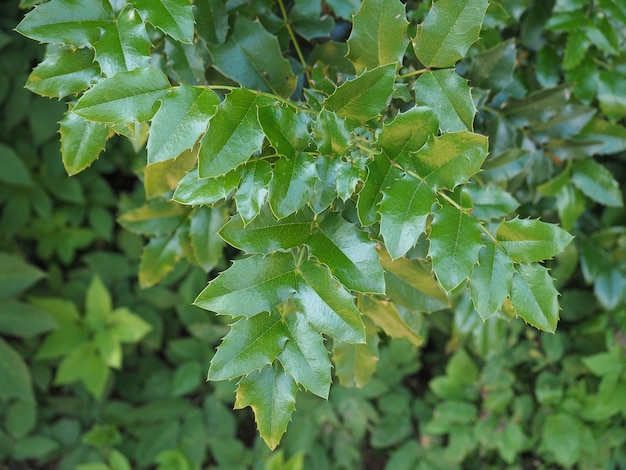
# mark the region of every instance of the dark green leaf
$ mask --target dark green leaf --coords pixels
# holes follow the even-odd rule
[[[46,275],[39,269],[27,263],[18,257],[4,252],[0,252],[0,298],[6,298],[16,296],[20,294]]]
[[[220,100],[216,94],[207,88],[193,87],[186,85],[181,85],[172,90],[162,101],[159,109],[153,117],[147,143],[148,164],[164,161],[179,156],[184,150],[192,148],[202,134],[206,131],[210,119],[215,113]]]
[[[54,320],[47,312],[32,305],[11,299],[6,300],[0,300],[0,333],[8,335],[23,338],[28,338],[36,336],[59,327]]]
[[[464,189],[469,195],[473,204],[472,215],[477,218],[484,220],[504,217],[519,207],[519,203],[516,199],[503,189],[498,186],[493,185],[481,186],[473,186],[469,185]]]
[[[207,286],[199,295],[195,301],[195,305],[214,312],[235,317],[244,315],[250,317],[261,312],[270,312],[280,304],[284,303],[296,290],[296,278],[293,257],[288,253],[276,253],[268,256],[253,256],[235,261],[231,267],[224,271]]]
[[[413,41],[413,46],[418,59],[427,67],[434,67],[438,68],[451,67],[464,56],[469,48],[478,38],[484,16],[488,6],[488,0],[440,0],[433,4],[428,15],[422,24],[418,25],[416,35]]]
[[[29,370],[19,353],[15,351],[12,347],[0,337],[0,356],[2,359],[0,362],[0,381],[3,385],[0,389],[0,398],[4,401],[13,398],[30,401],[34,401],[34,398]]]
[[[214,47],[221,45],[226,39],[229,27],[228,22],[228,16],[226,10],[226,4],[221,0],[196,0],[195,4],[196,18],[196,27],[198,35],[206,41],[209,46]]]
[[[244,222],[249,223],[258,215],[265,202],[268,191],[268,187],[272,176],[272,169],[269,163],[264,160],[258,160],[247,163],[241,172],[241,183],[238,188],[235,197],[238,212]]]
[[[237,390],[235,408],[239,409],[248,406],[254,411],[258,429],[261,436],[270,449],[274,449],[278,444],[287,427],[292,413],[295,408],[295,397],[297,389],[297,385],[291,376],[285,373],[280,365],[276,364],[272,367],[266,367],[259,371],[253,372],[240,380]]]
[[[296,83],[296,78],[287,59],[282,56],[280,46],[276,37],[264,29],[260,22],[255,22],[241,15],[237,15],[230,36],[224,44],[210,51],[214,62],[213,66],[226,76],[233,79],[249,89],[272,92],[280,96],[288,97],[293,93]]]
[[[79,48],[93,44],[100,36],[100,28],[105,27],[114,20],[114,13],[108,0],[86,0],[78,2],[74,0],[52,0],[52,1],[36,6],[34,10],[28,13],[16,28],[18,32],[32,39],[48,43],[72,45]]]
[[[554,332],[558,321],[559,316],[558,293],[554,287],[553,281],[546,267],[536,264],[520,264],[514,274],[511,289],[511,302],[517,313],[524,321],[541,330]]]
[[[203,86],[207,85],[206,70],[210,62],[210,58],[207,50],[202,47],[198,47],[197,43],[188,44],[179,42],[166,37],[165,42],[164,53],[167,58],[167,73],[172,79],[181,84],[185,83],[197,86]]]
[[[268,99],[251,91],[244,89],[234,89],[219,106],[215,116],[211,119],[211,123],[201,142],[199,157],[199,178],[216,177],[236,168],[242,163],[248,160],[253,153],[261,148],[265,136],[258,120],[257,113],[257,106],[268,104]]]
[[[301,209],[312,197],[314,193],[317,176],[315,161],[312,155],[306,153],[302,153],[298,155],[290,158],[281,158],[275,164],[271,180],[269,184],[269,204],[273,212],[277,218],[283,218]]]
[[[472,85],[491,90],[503,90],[513,79],[513,74],[516,64],[516,46],[513,38],[500,43],[489,49],[477,55],[472,57],[470,72],[470,80]]]
[[[275,104],[259,107],[258,112],[259,121],[264,132],[271,144],[277,152],[289,158],[294,157],[308,146],[310,135],[308,128],[310,120],[309,116],[303,112],[297,112],[292,107],[282,106]]]
[[[146,121],[152,118],[156,110],[157,101],[164,96],[171,88],[169,81],[163,73],[152,67],[148,67],[127,72],[120,72],[98,83],[84,94],[78,101],[72,111],[86,119],[103,123],[116,124]]]
[[[223,255],[224,242],[218,235],[218,231],[223,227],[226,219],[224,211],[216,208],[198,207],[192,216],[190,228],[190,237],[192,246],[196,257],[202,267],[207,273],[218,265],[222,259]]]
[[[146,30],[145,25],[135,10],[127,5],[119,14],[116,20],[109,23],[102,27],[100,40],[94,44],[95,58],[105,76],[111,76],[120,71],[130,71],[136,68],[145,68],[149,65],[151,43]]]
[[[489,241],[481,248],[479,253],[478,264],[473,267],[470,279],[470,290],[472,301],[476,310],[483,320],[486,320],[499,310],[508,296],[511,288],[513,273],[514,273],[513,264],[505,252],[496,243]]]
[[[306,261],[299,267],[297,292],[293,295],[293,299],[298,307],[304,314],[307,322],[313,325],[319,332],[335,338],[341,341],[358,343],[365,341],[364,327],[352,296],[346,289],[333,278],[328,268],[316,264],[310,261]]]
[[[0,143],[0,157],[3,170],[0,174],[0,181],[11,185],[28,187],[33,186],[33,181],[31,177],[30,172],[22,158],[10,147],[4,144]]]
[[[395,64],[389,64],[364,72],[352,80],[348,80],[339,86],[334,93],[324,101],[325,108],[350,121],[355,121],[362,124],[379,115],[380,111],[386,106],[387,102],[393,91],[393,86],[395,79]]]
[[[219,233],[229,244],[248,253],[255,253],[268,254],[280,250],[288,250],[299,246],[305,243],[313,227],[313,214],[311,210],[306,208],[281,219],[277,220],[268,207],[264,206],[257,217],[246,225],[241,216],[237,214],[226,223]]]
[[[321,262],[327,265],[335,277],[349,289],[365,293],[384,293],[385,289],[383,271],[378,260],[374,242],[370,241],[366,233],[344,219],[340,214],[329,212],[319,219],[316,229],[307,242],[313,255]]]
[[[582,131],[579,137],[587,141],[595,141],[599,142],[600,147],[595,153],[602,155],[617,153],[626,150],[626,128],[618,124],[595,118],[588,123]]]
[[[442,132],[454,132],[468,130],[472,131],[474,117],[476,110],[467,81],[461,77],[452,69],[432,71],[422,74],[418,79],[414,87],[417,104],[428,106],[434,110],[439,121],[439,126]]]
[[[233,324],[230,331],[223,340],[211,362],[208,375],[209,380],[222,380],[235,378],[262,368],[266,365],[270,365],[278,355],[285,347],[285,343],[290,340],[288,328],[279,313],[275,309],[272,313],[264,312],[254,315],[248,318],[243,318]]]
[[[224,175],[213,178],[199,178],[197,170],[192,170],[187,173],[179,183],[173,196],[172,199],[180,204],[193,205],[211,205],[227,197],[238,187],[241,176],[240,172],[237,170],[230,171]]]
[[[160,29],[165,33],[180,42],[192,43],[194,36],[194,18],[191,3],[187,0],[136,0],[132,3],[140,13],[144,21],[148,22]]]
[[[617,121],[626,116],[626,84],[623,78],[623,74],[610,70],[602,70],[599,75],[598,94],[601,109],[609,119]]]
[[[382,190],[389,188],[392,183],[402,174],[400,170],[392,165],[386,154],[381,152],[370,161],[367,166],[368,175],[363,186],[359,192],[357,206],[360,221],[365,226],[375,224],[379,219],[378,206],[382,197]]]
[[[405,6],[398,0],[364,0],[357,14],[353,18],[353,27],[348,41],[349,49],[348,58],[354,63],[357,73],[391,63],[401,63],[409,41],[406,33],[408,24],[406,17]]]
[[[313,130],[317,146],[319,151],[322,155],[341,156],[346,153],[350,144],[350,133],[346,125],[345,121],[334,113],[322,108],[318,116]]]
[[[512,260],[525,263],[536,262],[551,258],[562,251],[574,238],[564,230],[555,225],[536,220],[516,218],[512,220],[502,222],[496,233],[496,237]]]
[[[321,12],[321,5],[316,2],[311,2],[307,0],[297,0],[289,12],[289,22],[298,35],[310,41],[311,39],[329,36],[335,24],[332,17]]]
[[[100,69],[94,62],[94,53],[87,48],[78,49],[74,48],[56,48],[50,47],[44,60],[34,68],[29,76],[25,86],[31,91],[43,96],[61,98],[81,92],[97,82],[101,77]]]
[[[284,326],[287,333],[287,339],[282,352],[278,357],[287,374],[291,375],[296,382],[312,393],[327,399],[331,382],[331,365],[322,335],[308,322],[303,314],[299,312],[293,312],[287,316]]]
[[[482,247],[480,223],[465,213],[451,206],[443,206],[436,214],[431,225],[429,255],[432,259],[434,270],[440,283],[449,292],[470,276],[473,266],[478,262],[480,248]]]
[[[74,175],[82,171],[91,165],[99,156],[105,148],[106,141],[110,137],[111,133],[110,129],[105,125],[94,121],[88,121],[70,111],[68,111],[60,122],[60,127],[61,151],[63,164],[68,175]]]

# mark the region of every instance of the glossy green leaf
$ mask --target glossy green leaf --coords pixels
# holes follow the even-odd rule
[[[182,254],[179,242],[176,236],[153,237],[144,248],[141,255],[139,267],[139,283],[141,287],[146,288],[156,284],[164,278],[174,267],[180,258]]]
[[[43,96],[61,98],[78,93],[87,89],[102,77],[98,65],[94,63],[94,53],[87,48],[78,49],[61,47],[57,48],[49,47],[45,59],[35,67],[29,76],[25,86],[28,90]]]
[[[348,57],[354,65],[357,73],[383,65],[391,63],[401,63],[409,41],[406,33],[408,25],[406,18],[405,6],[398,0],[365,0],[357,13],[353,18],[353,27],[348,42],[349,50]]]
[[[151,44],[144,22],[133,8],[126,6],[118,15],[116,20],[102,27],[100,40],[94,44],[95,58],[105,76],[111,76],[120,71],[130,71],[136,68],[145,68],[149,65]]]
[[[312,155],[306,153],[302,153],[298,155],[290,158],[282,158],[275,163],[273,173],[269,185],[269,194],[268,198],[270,207],[277,218],[283,218],[299,210],[310,200],[314,193],[317,176],[315,161]]]
[[[279,313],[275,309],[272,313],[264,312],[254,315],[248,318],[243,318],[233,324],[230,331],[222,341],[211,362],[208,374],[209,380],[222,380],[235,378],[263,368],[266,365],[270,365],[278,355],[285,348],[285,344],[289,339],[289,330]]]
[[[424,260],[401,258],[393,260],[384,252],[379,251],[380,260],[385,272],[386,294],[389,299],[413,312],[422,312],[429,313],[447,308],[450,304],[446,293],[434,278],[431,265]]]
[[[511,288],[513,273],[514,273],[513,264],[505,252],[495,243],[488,241],[481,249],[479,253],[478,264],[473,267],[470,279],[470,289],[471,297],[474,307],[483,320],[486,320],[499,310],[508,296]]]
[[[616,207],[623,207],[623,197],[618,183],[608,169],[593,160],[580,160],[573,165],[571,179],[574,185],[579,189],[587,196],[593,200],[607,206]]]
[[[369,240],[367,234],[342,218],[340,214],[330,212],[318,220],[317,228],[307,242],[312,254],[322,263],[326,264],[337,279],[349,289],[365,293],[384,293],[385,289],[383,271],[380,265],[375,249],[375,244]]]
[[[317,179],[315,183],[314,196],[309,202],[314,211],[319,214],[325,211],[333,202],[338,196],[339,174],[344,165],[351,165],[340,158],[323,156],[318,156],[315,161],[316,167]]]
[[[363,297],[362,302],[362,311],[371,321],[384,331],[385,334],[393,338],[402,338],[408,340],[416,346],[419,346],[425,341],[404,319],[400,314],[394,303],[384,300],[375,300],[368,297]]]
[[[356,77],[341,84],[324,102],[325,108],[348,120],[363,124],[367,121],[379,115],[380,111],[386,106],[387,102],[393,91],[393,86],[395,79],[395,64],[389,64],[365,72]]]
[[[38,268],[29,264],[17,256],[4,252],[0,252],[0,298],[6,298],[16,296],[20,294],[46,275],[45,273]]]
[[[259,121],[264,132],[271,144],[278,153],[289,157],[294,157],[309,144],[310,133],[308,128],[310,120],[309,116],[302,112],[298,112],[289,107],[276,104],[259,107],[258,112]]]
[[[300,311],[304,313],[307,322],[313,325],[317,331],[345,342],[361,343],[365,341],[365,330],[359,312],[355,305],[352,295],[340,284],[333,278],[328,268],[318,265],[311,261],[306,261],[299,267],[297,291],[292,297]]]
[[[235,261],[231,267],[224,271],[207,286],[199,295],[194,303],[200,307],[224,315],[250,317],[261,312],[270,312],[278,305],[283,303],[296,291],[296,278],[293,257],[288,253],[276,253],[268,256],[253,256]]]
[[[191,3],[187,0],[135,0],[133,4],[145,21],[150,23],[164,32],[164,33],[181,42],[192,43],[194,36],[194,18]]]
[[[139,207],[131,210],[123,214],[118,220],[123,227],[132,232],[138,234],[160,236],[172,233],[177,229],[188,214],[188,209],[178,204],[162,199],[154,199]]]
[[[537,220],[516,218],[512,220],[501,222],[495,236],[513,261],[525,263],[536,262],[551,258],[562,251],[572,241],[573,237],[558,226]]]
[[[425,182],[408,175],[404,175],[393,182],[390,187],[384,190],[379,210],[381,217],[380,232],[384,239],[386,248],[393,259],[399,258],[414,246],[420,236],[426,229],[427,221],[436,198],[431,187]]]
[[[240,181],[241,175],[238,170],[230,171],[224,175],[213,178],[198,178],[198,170],[192,170],[187,173],[179,183],[172,198],[175,201],[181,204],[192,205],[211,205],[228,197],[237,187]]]
[[[441,188],[452,189],[459,185],[467,182],[471,176],[478,172],[487,155],[488,146],[487,137],[464,131],[462,132],[445,134],[431,139],[415,154],[414,164],[417,173],[431,186],[435,188]]]
[[[159,162],[178,157],[183,151],[192,148],[202,134],[206,131],[210,119],[216,112],[220,99],[214,92],[207,88],[193,87],[185,85],[181,85],[172,90],[162,101],[159,109],[153,117],[147,143],[148,164]]]
[[[215,177],[223,175],[236,168],[242,163],[248,160],[254,152],[260,150],[265,136],[257,117],[257,106],[266,105],[269,99],[246,89],[234,89],[218,107],[217,111],[211,120],[211,124],[202,139],[199,156],[199,178]]]
[[[440,0],[433,4],[428,15],[422,24],[418,25],[416,35],[412,42],[417,57],[424,66],[439,68],[451,67],[464,56],[469,48],[478,38],[484,16],[488,6],[488,0]]]
[[[281,49],[276,37],[264,29],[260,22],[255,22],[239,14],[235,19],[230,36],[225,43],[218,47],[210,50],[213,61],[213,66],[226,76],[234,80],[249,89],[272,92],[280,96],[288,97],[293,93],[296,83],[296,78],[287,59],[282,56]]]
[[[220,236],[231,245],[248,253],[268,254],[280,250],[288,250],[299,246],[305,243],[313,227],[313,214],[311,210],[306,208],[281,219],[277,219],[265,205],[256,218],[246,225],[240,215],[236,215],[228,221],[220,231]]]
[[[0,338],[0,356],[3,360],[0,360],[0,381],[3,385],[0,389],[0,398],[5,401],[11,398],[15,398],[34,402],[34,398],[30,373],[20,354],[11,347],[4,339]]]
[[[224,225],[226,218],[224,211],[216,208],[198,207],[192,216],[190,227],[190,237],[193,250],[198,261],[204,270],[208,272],[218,266],[223,257],[224,241],[218,236],[218,232]]]
[[[323,337],[306,319],[305,315],[299,312],[294,312],[288,315],[284,323],[284,327],[287,333],[287,339],[282,352],[278,357],[286,373],[292,376],[295,381],[309,391],[327,400],[331,382],[331,365]]]
[[[381,153],[374,155],[373,159],[367,164],[367,176],[365,182],[358,195],[357,208],[360,222],[365,226],[371,225],[377,222],[380,218],[378,210],[378,206],[382,198],[382,190],[387,188],[401,175],[401,171],[392,165],[387,155],[381,152]]]
[[[538,264],[519,264],[514,275],[511,290],[511,302],[517,314],[529,324],[541,330],[551,332],[555,331],[559,316],[558,293],[553,284],[553,280],[546,268]]]
[[[434,110],[439,121],[439,125],[442,132],[455,132],[467,130],[473,131],[473,121],[476,110],[467,81],[461,77],[452,69],[430,71],[423,74],[418,78],[414,87],[416,98],[416,104],[428,106]]]
[[[272,175],[272,169],[269,163],[264,160],[258,160],[246,164],[241,173],[241,183],[238,188],[235,197],[238,212],[244,222],[249,223],[258,215],[265,202],[268,192],[268,188]]]
[[[36,6],[34,10],[28,13],[16,28],[18,32],[32,39],[47,43],[72,45],[79,48],[92,44],[100,38],[100,29],[105,27],[114,20],[114,13],[109,0],[87,0],[78,2],[74,0],[52,0],[52,1]]]
[[[345,121],[334,113],[326,109],[322,109],[318,116],[313,129],[313,134],[319,151],[322,155],[341,156],[346,153],[350,144],[350,134]]]
[[[376,369],[379,358],[378,346],[380,341],[375,327],[368,322],[367,327],[367,342],[363,344],[355,344],[335,342],[333,345],[333,354],[332,358],[335,366],[335,373],[344,387],[355,387],[362,388],[369,382]]]
[[[99,82],[82,96],[78,101],[72,111],[86,119],[103,123],[116,124],[138,122],[149,120],[155,114],[157,101],[164,96],[172,88],[166,76],[155,68],[149,67],[126,72],[120,72]]]
[[[297,385],[291,376],[285,373],[281,367],[276,364],[272,367],[266,367],[259,371],[255,371],[243,378],[239,383],[234,407],[238,409],[250,406],[254,412],[258,430],[261,436],[270,449],[276,448],[289,423],[292,413],[295,408],[295,400]]]
[[[111,135],[111,131],[106,125],[92,121],[88,121],[70,111],[66,113],[60,123],[61,152],[62,156],[63,164],[68,175],[74,175],[89,167],[99,156],[104,151],[106,142]]]
[[[482,246],[480,225],[478,221],[465,213],[451,206],[444,206],[436,212],[431,226],[429,255],[433,263],[433,268],[441,285],[449,292],[470,276],[473,267],[478,262],[480,250]]]
[[[464,190],[469,194],[472,202],[472,215],[479,219],[485,220],[495,218],[505,217],[519,207],[519,202],[510,194],[498,186],[493,185],[479,186],[468,185]]]

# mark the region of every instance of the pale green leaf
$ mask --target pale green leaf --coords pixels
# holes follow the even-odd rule
[[[17,256],[0,251],[0,298],[4,298],[16,296],[20,294],[46,275],[45,273],[38,268],[29,264]]]
[[[421,75],[416,82],[414,88],[417,104],[427,106],[434,110],[439,121],[439,125],[442,132],[455,132],[467,130],[472,131],[474,117],[476,110],[467,81],[460,76],[452,69],[430,71]]]
[[[97,349],[98,354],[108,367],[116,369],[120,369],[122,365],[123,354],[120,342],[118,340],[108,329],[101,329],[96,331],[93,339],[93,343]]]
[[[249,159],[254,152],[260,150],[265,136],[258,120],[257,111],[258,106],[268,104],[268,98],[245,89],[234,89],[218,107],[216,114],[211,118],[211,123],[201,142],[199,157],[199,178],[215,177],[225,174]]]
[[[198,261],[204,270],[208,272],[215,268],[220,262],[223,256],[224,242],[218,235],[218,231],[223,227],[226,220],[226,214],[220,209],[201,206],[196,209],[192,215],[190,227],[190,238],[194,253]]]
[[[114,13],[109,0],[54,0],[37,6],[25,16],[16,28],[18,32],[32,39],[48,43],[72,45],[78,48],[90,45],[99,39],[101,33],[99,29],[105,27],[114,20]]]
[[[61,98],[78,93],[87,89],[101,78],[100,68],[94,61],[94,53],[87,48],[78,49],[69,47],[49,47],[44,60],[35,67],[28,78],[25,87],[31,91],[43,96]]]
[[[450,304],[446,293],[434,278],[431,265],[424,260],[401,258],[393,260],[383,251],[379,250],[380,261],[385,271],[386,291],[386,296],[395,303],[404,307],[413,312],[421,312],[430,313],[447,308]]]
[[[178,262],[182,254],[180,244],[178,239],[175,235],[171,237],[166,236],[152,238],[144,248],[141,255],[139,267],[139,283],[142,288],[146,288],[155,285],[160,281],[171,271]]]
[[[413,46],[418,59],[427,67],[440,68],[451,67],[464,56],[469,48],[478,38],[484,16],[488,6],[488,0],[439,0],[433,4],[428,15],[422,24],[418,25],[416,35],[413,41]]]
[[[426,230],[427,220],[431,212],[432,207],[436,200],[433,188],[424,181],[405,174],[391,183],[391,186],[383,191],[383,196],[379,211],[381,215],[380,232],[383,237],[387,250],[393,259],[401,257],[414,246],[421,234]]]
[[[247,163],[241,172],[241,182],[237,190],[235,197],[238,213],[245,223],[250,223],[259,213],[265,202],[268,191],[268,187],[272,176],[272,169],[269,163],[264,160],[259,160]]]
[[[94,398],[100,399],[103,393],[107,382],[110,375],[110,371],[103,359],[100,356],[93,343],[87,342],[70,352],[60,363],[55,376],[55,384],[67,384],[77,381],[81,381]]]
[[[429,255],[433,263],[433,268],[441,285],[449,292],[470,276],[473,267],[479,260],[479,252],[482,246],[480,225],[477,220],[469,216],[464,212],[450,206],[444,206],[436,212],[431,226]]]
[[[342,83],[324,102],[324,107],[347,120],[362,124],[378,115],[385,106],[393,91],[393,86],[395,79],[395,64],[389,64],[365,72],[353,79]]]
[[[239,214],[230,219],[219,232],[220,236],[231,245],[248,253],[268,254],[281,250],[285,251],[302,245],[307,239],[313,227],[313,212],[307,208],[278,220],[272,213],[267,206],[263,206],[259,215],[246,225],[244,221]]]
[[[342,386],[362,388],[368,383],[375,371],[379,358],[378,346],[380,341],[376,328],[368,321],[366,324],[367,342],[363,344],[356,344],[344,343],[337,341],[334,342],[332,359],[335,366],[335,372]]]
[[[215,113],[220,100],[216,94],[208,88],[181,85],[172,90],[162,101],[159,109],[153,117],[147,143],[148,164],[162,161],[177,157],[185,150],[192,148],[202,134],[206,131],[210,119]]]
[[[297,384],[290,375],[286,374],[277,363],[272,367],[265,367],[260,371],[256,371],[246,376],[239,381],[234,408],[239,409],[250,406],[254,413],[259,433],[270,449],[276,448],[290,421],[292,412],[295,408],[295,398],[297,390]]]
[[[270,365],[284,348],[286,342],[290,339],[287,327],[279,313],[275,309],[272,313],[264,312],[254,315],[248,318],[243,318],[233,324],[229,333],[225,336],[212,359],[208,374],[208,380],[221,380],[235,378],[263,368],[266,365]]]
[[[197,161],[197,146],[196,148],[184,151],[175,159],[170,159],[148,165],[143,169],[144,182],[143,181],[146,198],[148,200],[160,197],[168,197],[170,191],[174,191],[179,185],[182,179],[192,171],[197,178],[197,171],[194,171]]]
[[[583,440],[581,433],[582,424],[579,420],[564,412],[557,412],[546,417],[542,427],[542,439],[550,453],[554,455],[556,462],[565,467],[571,467],[576,464],[580,455],[581,449],[584,449],[587,442]]]
[[[282,158],[277,161],[274,166],[272,177],[269,184],[269,193],[268,197],[270,207],[277,218],[283,218],[301,209],[312,197],[314,193],[317,176],[315,161],[312,155],[306,153],[302,153],[298,155],[290,158]]]
[[[253,256],[235,261],[231,267],[224,271],[207,286],[199,295],[195,301],[195,305],[217,313],[236,317],[243,315],[249,317],[262,312],[270,312],[278,305],[283,303],[296,291],[296,277],[293,256],[288,253],[276,253],[268,256]]]
[[[297,283],[297,291],[292,297],[300,311],[304,313],[307,322],[311,324],[321,333],[345,342],[361,343],[365,341],[365,330],[359,312],[355,305],[352,295],[338,282],[332,276],[328,268],[316,264],[311,261],[306,261],[299,268]]]
[[[102,27],[101,38],[93,46],[95,50],[95,58],[105,76],[111,76],[120,71],[130,71],[136,68],[146,68],[149,64],[151,43],[146,30],[145,24],[135,10],[128,5],[118,15],[116,21],[111,22]]]
[[[503,221],[497,229],[496,236],[498,240],[513,261],[526,263],[542,261],[550,258],[564,250],[567,245],[572,241],[573,237],[567,232],[556,225],[533,219],[515,219],[507,221]]]
[[[112,309],[112,300],[109,292],[99,276],[95,274],[87,288],[85,299],[85,323],[94,331],[102,329],[109,319]]]
[[[364,0],[357,14],[353,18],[353,27],[348,42],[349,50],[348,57],[354,65],[357,73],[383,65],[391,63],[401,64],[409,41],[407,34],[408,23],[406,19],[405,6],[398,0]]]
[[[112,313],[110,318],[109,329],[112,335],[114,335],[117,340],[123,343],[137,343],[151,331],[152,326],[136,314],[125,308],[117,308]]]
[[[514,271],[513,264],[505,252],[495,242],[488,242],[481,249],[479,253],[478,264],[473,267],[470,279],[470,291],[473,304],[476,310],[483,320],[486,320],[499,310],[508,296],[511,288],[512,279]]]
[[[513,279],[510,298],[517,314],[529,324],[541,330],[551,332],[555,331],[559,316],[558,293],[555,288],[548,269],[538,264],[519,264]]]
[[[179,183],[173,195],[172,199],[178,203],[188,205],[212,205],[219,201],[228,197],[238,187],[241,175],[237,169],[215,178],[199,178],[197,168],[187,173]]]
[[[623,207],[623,197],[618,183],[608,169],[593,160],[578,160],[573,166],[571,179],[572,183],[586,195],[593,200],[606,206],[619,207]]]
[[[194,18],[191,3],[187,0],[135,0],[133,4],[140,13],[143,19],[163,31],[164,33],[181,42],[192,43],[194,36]]]
[[[375,300],[369,297],[363,297],[361,309],[366,316],[375,324],[384,331],[385,334],[393,338],[400,338],[408,340],[416,346],[419,346],[425,341],[404,319],[400,314],[394,303],[384,300]]]
[[[287,316],[284,326],[287,333],[287,339],[282,352],[278,357],[287,374],[291,375],[296,382],[312,393],[327,399],[331,382],[331,365],[322,335],[308,322],[303,314],[299,312],[293,312]]]
[[[297,112],[293,108],[276,103],[270,105],[259,107],[258,112],[259,121],[264,132],[271,144],[277,152],[289,158],[294,157],[308,146],[310,137],[309,126],[311,119],[305,112]]]
[[[318,220],[317,228],[307,242],[312,254],[322,263],[326,264],[337,279],[349,289],[365,293],[385,293],[384,275],[375,250],[375,243],[369,240],[367,234],[354,225],[346,221],[340,214],[329,212]]]
[[[34,401],[34,397],[29,370],[20,354],[16,351],[6,342],[0,336],[0,381],[3,385],[0,388],[0,398],[3,402],[9,399],[14,398],[31,401]]]
[[[110,129],[105,125],[98,122],[88,121],[70,111],[68,111],[60,122],[60,127],[61,151],[63,164],[68,175],[74,175],[82,171],[91,165],[99,156],[104,151],[106,142],[111,134]]]
[[[485,136],[464,131],[461,132],[444,134],[438,137],[431,138],[415,155],[414,164],[417,173],[431,186],[438,188],[452,189],[459,185],[467,182],[471,176],[478,172],[487,155],[488,142]]]
[[[282,56],[281,48],[276,37],[265,30],[261,23],[253,21],[239,14],[235,19],[230,36],[224,44],[210,50],[213,61],[213,66],[226,76],[233,79],[245,87],[251,89],[272,92],[280,96],[287,97],[291,96],[296,86],[296,78],[287,59]]]
[[[185,207],[165,199],[160,198],[158,199],[153,199],[141,206],[124,213],[117,221],[126,229],[134,233],[143,235],[160,236],[172,233],[178,228],[189,213],[189,209]]]
[[[169,81],[165,75],[154,67],[148,67],[126,72],[120,72],[99,82],[82,96],[78,101],[72,111],[86,119],[103,123],[116,124],[140,122],[149,120],[155,114],[157,101],[164,96],[171,88]]]

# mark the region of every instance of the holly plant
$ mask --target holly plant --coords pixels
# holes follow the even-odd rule
[[[15,28],[19,33],[48,45],[45,56],[29,76],[25,87],[37,94],[66,101],[68,107],[59,129],[63,162],[69,175],[83,171],[97,159],[113,136],[124,136],[139,150],[146,148],[146,163],[140,174],[146,190],[145,202],[126,208],[119,221],[124,228],[147,237],[138,275],[144,288],[160,282],[182,259],[203,266],[210,280],[194,303],[211,312],[232,317],[232,325],[210,363],[209,380],[238,380],[235,408],[252,407],[260,434],[271,449],[277,446],[292,416],[298,392],[306,391],[327,399],[334,372],[343,385],[365,385],[375,368],[379,333],[420,343],[420,317],[449,307],[468,291],[476,313],[484,320],[492,316],[519,317],[537,329],[554,332],[559,316],[558,294],[545,262],[563,250],[573,238],[562,228],[540,220],[515,217],[518,201],[499,185],[475,178],[488,155],[488,138],[472,130],[476,110],[470,86],[454,68],[478,39],[488,0],[439,0],[409,13],[401,0],[327,1],[157,0],[54,0],[22,2],[26,6],[36,5]],[[353,21],[350,33],[341,34],[347,19]]]

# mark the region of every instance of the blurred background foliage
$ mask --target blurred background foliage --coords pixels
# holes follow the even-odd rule
[[[490,155],[479,178],[506,189],[522,204],[517,213],[561,224],[577,238],[550,266],[562,296],[561,320],[555,335],[539,332],[520,322],[493,318],[483,322],[473,311],[470,300],[461,298],[454,308],[421,317],[424,346],[381,336],[375,373],[363,388],[333,387],[328,402],[307,394],[301,398],[282,444],[272,454],[258,438],[250,409],[232,411],[235,383],[204,381],[215,346],[228,330],[226,321],[190,304],[206,283],[206,272],[182,259],[159,285],[141,289],[137,277],[144,239],[115,222],[120,215],[145,202],[145,150],[136,150],[125,139],[109,139],[105,155],[88,170],[70,178],[62,166],[57,131],[65,103],[36,96],[23,88],[32,67],[42,59],[43,48],[12,31],[24,12],[16,0],[0,4],[0,439],[0,469],[120,470],[133,468],[298,470],[303,469],[531,469],[554,468],[605,469],[626,468],[626,286],[625,215],[622,200],[626,152],[626,15],[619,0],[503,0],[491,2],[480,38],[456,69],[469,80],[478,110],[476,129],[490,137]],[[319,37],[347,38],[358,0],[323,1],[324,17],[306,2],[289,3],[292,22],[306,53],[316,54]],[[271,1],[237,10],[260,21],[273,34],[280,29]],[[417,23],[429,9],[429,2],[407,1],[408,18]],[[162,67],[173,75],[199,73],[178,63],[176,50]],[[215,266],[223,268],[235,253],[219,251]],[[475,191],[471,199],[492,197]],[[200,12],[208,2],[195,1]]]

